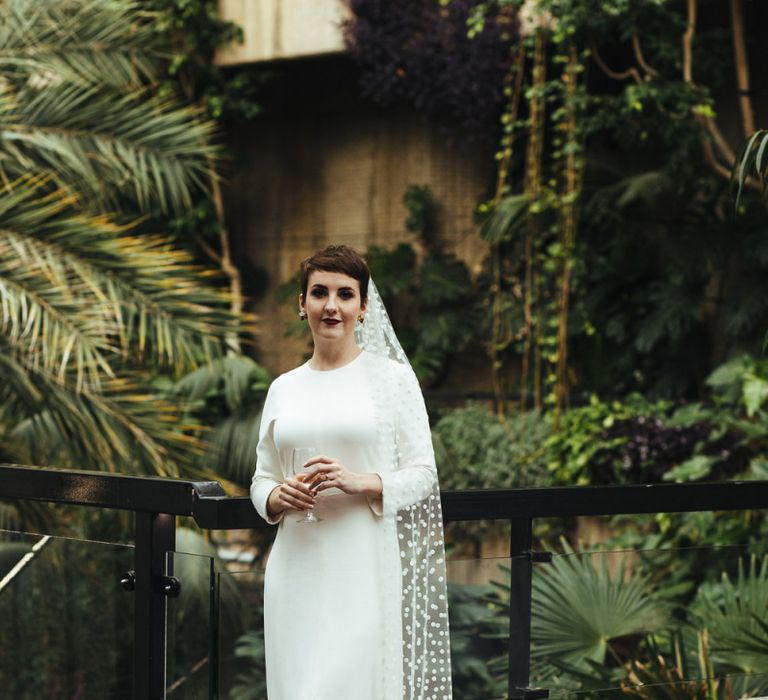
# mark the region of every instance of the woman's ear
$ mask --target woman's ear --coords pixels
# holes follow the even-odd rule
[[[367,306],[368,298],[367,300],[367,296],[361,303],[361,312],[363,312],[366,310]]]

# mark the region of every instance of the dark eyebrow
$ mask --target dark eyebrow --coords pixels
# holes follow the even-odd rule
[[[319,283],[316,283],[311,286],[311,289],[318,289],[327,290],[327,286]],[[339,291],[350,291],[355,292],[354,288],[349,286],[339,287]]]

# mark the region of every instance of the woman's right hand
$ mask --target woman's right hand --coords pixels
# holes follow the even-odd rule
[[[313,508],[315,504],[315,498],[310,491],[310,487],[295,477],[289,477],[279,486],[272,490],[268,499],[268,511],[273,515],[288,509],[303,511]]]

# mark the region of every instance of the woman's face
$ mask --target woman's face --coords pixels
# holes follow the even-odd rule
[[[315,341],[337,341],[343,343],[352,340],[358,315],[365,310],[365,303],[361,300],[358,280],[340,272],[311,271],[308,281],[306,298],[302,295],[300,299],[301,308],[305,310],[308,322]]]

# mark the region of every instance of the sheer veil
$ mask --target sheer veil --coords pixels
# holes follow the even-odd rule
[[[381,475],[384,487],[382,506],[383,526],[387,529],[386,546],[382,552],[382,610],[387,648],[383,652],[386,700],[448,700],[452,699],[446,573],[441,503],[430,430],[422,393],[411,365],[397,338],[375,284],[370,280],[364,322],[356,325],[356,342],[368,355],[366,366],[376,413],[380,454],[389,455],[395,471]]]

